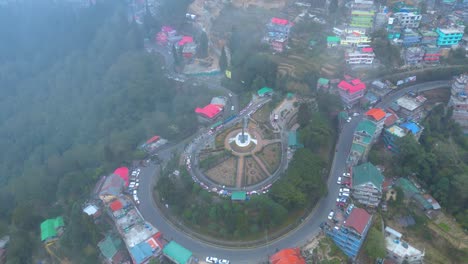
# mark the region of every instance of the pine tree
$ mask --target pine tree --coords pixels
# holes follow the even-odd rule
[[[221,71],[225,71],[226,70],[228,65],[226,52],[225,49],[225,47],[223,46],[220,58],[219,59],[219,66]]]

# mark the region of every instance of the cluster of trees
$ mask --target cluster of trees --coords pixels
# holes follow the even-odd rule
[[[325,181],[330,155],[333,151],[334,141],[336,134],[333,119],[327,117],[341,109],[340,99],[333,95],[319,93],[317,97],[318,104],[314,107],[310,102],[299,105],[298,122],[301,126],[300,132],[301,140],[305,147],[296,151],[285,175],[273,185],[268,195],[254,196],[248,201],[244,203],[232,202],[227,198],[220,198],[209,193],[192,180],[188,173],[183,169],[179,177],[168,176],[173,169],[169,166],[155,187],[161,199],[170,206],[172,213],[184,220],[185,223],[214,236],[220,235],[224,238],[240,238],[246,235],[256,236],[263,236],[265,230],[284,224],[289,215],[297,215],[298,211],[312,208],[327,191]]]
[[[468,139],[464,136],[460,127],[451,119],[452,111],[451,109],[446,110],[443,105],[438,105],[432,110],[430,114],[423,123],[424,131],[420,139],[420,144],[410,135],[402,138],[397,141],[399,152],[395,157],[395,169],[399,175],[414,175],[424,183],[424,185],[448,212],[452,213],[461,224],[466,228],[468,227],[468,209],[465,207],[468,202]]]
[[[137,145],[156,133],[166,138],[176,140],[192,133],[198,127],[192,110],[197,102],[208,100],[210,93],[201,87],[196,90],[181,87],[164,77],[163,61],[154,55],[143,52],[143,42],[144,34],[138,26],[128,21],[126,5],[121,1],[97,1],[96,5],[87,9],[76,9],[65,2],[38,0],[7,5],[0,8],[0,33],[3,37],[0,46],[0,88],[2,92],[0,107],[0,145],[4,150],[0,155],[0,236],[8,232],[12,238],[7,254],[8,263],[31,263],[31,256],[37,253],[41,245],[39,238],[39,225],[44,219],[61,215],[65,218],[66,228],[62,243],[63,248],[76,263],[97,263],[96,242],[100,239],[99,232],[81,212],[82,201],[87,198],[94,183],[102,175],[111,171],[118,165],[127,164],[142,153],[134,151]],[[170,3],[178,1],[164,1]]]
[[[400,55],[400,49],[397,45],[392,45],[386,34],[387,34],[385,30],[381,30],[374,33],[372,37],[373,38],[372,42],[372,46],[374,49],[376,56],[380,61],[382,65],[394,67],[398,67],[403,65],[403,61]]]

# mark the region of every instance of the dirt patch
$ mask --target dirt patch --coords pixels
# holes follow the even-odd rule
[[[280,163],[281,159],[281,143],[274,143],[268,145],[264,147],[262,151],[256,154],[263,162],[264,164],[267,168],[270,174],[274,173],[277,169]]]
[[[237,162],[237,158],[233,157],[231,157],[214,167],[207,171],[206,174],[209,178],[218,183],[222,185],[230,186],[234,186],[235,184],[236,170]]]
[[[245,164],[244,169],[244,174],[245,182],[244,180],[245,185],[251,185],[259,182],[266,178],[267,178],[267,176],[263,171],[255,160],[251,157],[246,157],[244,160]]]

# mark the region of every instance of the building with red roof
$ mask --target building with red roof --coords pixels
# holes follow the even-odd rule
[[[118,199],[115,200],[109,205],[110,209],[114,212],[122,209],[123,207],[123,206],[122,202]]]
[[[198,115],[202,117],[211,120],[217,117],[222,113],[223,109],[222,105],[213,104],[209,104],[202,108],[198,108],[198,106],[195,110],[195,113],[200,114]]]
[[[160,138],[161,137],[156,135],[152,137],[146,141],[146,144],[149,144],[157,142]]]
[[[305,260],[302,256],[299,248],[288,248],[280,251],[271,256],[269,260],[271,264],[306,264]]]
[[[128,186],[129,184],[129,169],[126,167],[118,167],[114,172],[114,174],[118,175],[120,177],[124,180],[125,184],[125,186]]]
[[[181,40],[178,42],[178,46],[184,46],[185,44],[192,43],[193,41],[193,37],[189,36],[183,36]]]
[[[360,100],[364,95],[366,88],[366,84],[359,79],[354,79],[350,81],[343,80],[338,84],[339,92],[341,98],[344,104],[350,108]]]
[[[371,225],[372,216],[364,209],[355,207],[352,203],[345,211],[344,217],[330,224],[326,228],[326,234],[333,239],[335,243],[346,255],[352,259],[355,259],[366,237]]]
[[[387,113],[383,110],[380,108],[373,108],[369,110],[365,113],[365,114],[368,120],[369,120],[375,124],[376,126],[375,137],[378,137],[381,133],[383,129],[385,122],[386,116],[387,118]]]

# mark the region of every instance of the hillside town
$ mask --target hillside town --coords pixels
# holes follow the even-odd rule
[[[110,171],[102,171],[79,211],[95,225],[107,227],[96,247],[101,263],[130,264],[168,263],[183,264],[206,263],[220,264],[239,263],[303,264],[308,263],[422,263],[431,263],[436,256],[415,230],[420,225],[430,229],[428,237],[462,251],[468,249],[468,236],[465,230],[445,208],[436,189],[426,185],[416,171],[398,174],[392,163],[403,152],[401,140],[411,140],[420,146],[424,134],[434,129],[428,119],[438,106],[450,108],[450,118],[464,134],[468,134],[468,72],[457,72],[444,79],[421,78],[420,70],[445,68],[456,51],[466,55],[468,44],[465,26],[468,22],[468,0],[385,1],[359,0],[345,1],[273,1],[275,16],[270,16],[257,26],[260,37],[255,41],[261,49],[279,61],[291,55],[301,57],[295,48],[299,38],[294,30],[305,21],[323,26],[320,38],[307,39],[308,46],[303,52],[311,52],[321,45],[327,56],[337,58],[337,70],[323,70],[325,64],[318,67],[320,73],[307,88],[315,92],[304,95],[293,89],[280,91],[263,79],[254,91],[234,90],[224,84],[235,79],[234,55],[227,43],[214,33],[214,19],[205,17],[226,5],[240,9],[260,8],[269,1],[233,1],[209,0],[193,2],[182,20],[191,26],[184,27],[179,23],[161,25],[144,40],[145,54],[162,57],[165,62],[166,77],[179,85],[177,89],[184,90],[184,85],[216,86],[208,101],[196,103],[189,114],[197,123],[196,132],[177,142],[160,135],[160,128],[148,125],[152,138],[143,139],[135,149],[141,157]],[[175,206],[154,188],[158,178],[165,177],[191,186],[190,192],[202,194],[200,200],[224,201],[234,207],[250,202],[256,197],[267,196],[289,171],[298,152],[308,144],[301,134],[300,104],[318,109],[317,94],[338,98],[339,110],[329,115],[337,130],[331,153],[320,153],[333,159],[322,172],[327,191],[313,210],[304,209],[295,221],[281,227],[267,228],[257,244],[237,237],[244,245],[231,241],[221,244],[223,238],[197,234],[171,213]],[[70,263],[61,248],[61,238],[73,220],[58,214],[37,223],[41,243],[48,255],[37,263]],[[144,28],[146,15],[158,16],[159,0],[126,0],[128,21]],[[10,236],[0,237],[0,264],[8,263],[7,254]],[[100,0],[67,0],[78,8],[92,8]],[[215,205],[200,213],[202,218],[214,218],[221,211]],[[384,246],[383,256],[371,256],[372,243],[378,241]],[[389,52],[402,64],[389,65],[382,54],[382,46]],[[396,72],[375,77],[367,73],[382,67]],[[179,209],[184,216],[191,217],[197,213]],[[258,226],[248,221],[244,224],[255,226],[248,232],[257,233]],[[343,18],[331,20],[337,13],[338,5]],[[225,57],[227,68],[221,69],[222,53]],[[16,1],[2,0],[0,6],[11,4]],[[201,230],[214,228],[197,223]],[[457,147],[445,146],[452,154]],[[441,96],[439,91],[446,89],[447,93]],[[277,230],[285,232],[275,237]]]

